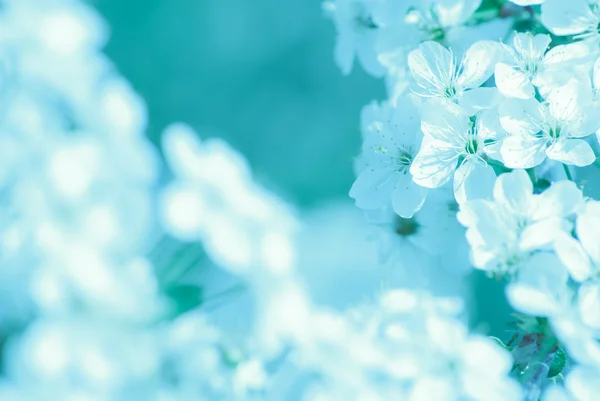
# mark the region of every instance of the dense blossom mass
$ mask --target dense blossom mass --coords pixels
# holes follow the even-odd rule
[[[362,148],[354,165],[356,178],[348,193],[365,217],[354,221],[351,213],[305,215],[259,183],[243,156],[219,138],[202,138],[187,124],[176,122],[163,129],[159,151],[146,135],[148,119],[145,103],[101,51],[108,39],[108,26],[92,8],[76,0],[1,0],[0,9],[1,118],[0,197],[0,352],[1,360],[0,399],[15,401],[247,400],[368,401],[592,401],[600,392],[600,202],[594,200],[600,143],[600,2],[587,0],[332,0],[322,6],[338,32],[333,57],[343,74],[350,74],[357,65],[386,83],[387,97],[367,104],[361,114]],[[466,272],[505,281],[505,297],[514,312],[509,339],[472,322]],[[379,258],[357,283],[348,278],[355,265],[372,263],[364,256],[373,251]],[[343,259],[333,257],[332,246],[344,243]]]
[[[433,212],[428,206],[435,199],[446,196],[446,208],[465,229],[463,236],[470,248],[470,265],[492,277],[506,280],[506,299],[519,314],[516,336],[504,347],[512,352],[515,365],[510,375],[521,383],[522,393],[512,398],[531,400],[595,400],[600,356],[598,345],[599,332],[600,288],[597,269],[600,263],[600,210],[594,198],[594,171],[600,144],[600,104],[598,100],[600,53],[599,40],[600,4],[595,1],[513,0],[388,1],[339,0],[325,3],[337,29],[336,59],[343,73],[349,74],[355,58],[371,76],[385,76],[389,98],[380,105],[368,105],[363,112],[363,150],[356,163],[357,179],[349,194],[372,222],[375,208],[393,210],[397,215],[397,233],[404,238],[411,228],[419,232],[418,222]],[[452,250],[457,248],[455,233],[436,245],[436,251],[445,255],[445,264],[458,269],[463,263]],[[424,259],[405,253],[417,270]],[[498,389],[490,389],[482,399],[495,399]],[[437,230],[429,235],[444,237],[441,219]]]

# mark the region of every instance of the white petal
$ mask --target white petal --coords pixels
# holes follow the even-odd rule
[[[463,360],[469,369],[477,370],[484,366],[489,366],[489,369],[486,373],[493,377],[497,377],[508,374],[513,365],[512,357],[489,338],[475,336],[467,341],[467,351],[462,356]]]
[[[542,34],[532,35],[528,32],[524,33],[516,33],[513,39],[513,46],[522,59],[529,60],[538,60],[542,58],[551,41],[551,39],[549,35]]]
[[[594,53],[595,49],[591,47],[594,45],[582,40],[581,42],[573,42],[563,45],[556,46],[549,50],[544,56],[542,63],[544,68],[556,72],[558,68],[563,68],[565,67],[564,63],[568,62],[572,63],[581,62],[587,62],[590,56]]]
[[[462,144],[470,129],[470,123],[469,118],[462,108],[449,100],[440,98],[432,98],[423,105],[421,127],[424,135],[449,144]]]
[[[456,168],[457,160],[457,156],[452,150],[442,149],[436,146],[435,140],[432,144],[426,136],[419,152],[411,164],[410,171],[415,182],[420,185],[429,188],[436,188],[441,186],[448,182]]]
[[[535,196],[535,208],[531,218],[538,220],[553,217],[567,217],[575,212],[583,200],[583,196],[581,191],[574,182],[567,180],[563,180],[554,183],[545,191],[541,194]]]
[[[528,99],[534,97],[535,93],[534,87],[525,73],[503,63],[498,63],[495,68],[495,80],[497,88],[504,96],[524,99]]]
[[[526,251],[532,251],[538,249],[542,249],[546,246],[554,242],[558,235],[569,229],[571,225],[568,221],[557,217],[555,218],[550,218],[528,225],[521,235],[519,246],[520,249]]]
[[[559,311],[565,300],[566,295],[567,271],[554,254],[548,253],[535,253],[530,259],[520,270],[518,274],[518,282],[511,284],[507,287],[507,297],[512,306],[519,311],[528,315],[541,317],[550,316]]]
[[[590,9],[588,0],[547,0],[542,6],[541,20],[545,27],[551,32],[558,36],[572,35],[585,32],[594,20],[594,16]]]
[[[545,0],[509,0],[513,3],[520,6],[525,6],[542,4]]]
[[[381,64],[378,59],[378,55],[373,45],[372,41],[366,41],[358,45],[357,50],[357,57],[361,65],[366,72],[371,75],[375,77],[382,77],[385,72],[385,68]]]
[[[508,284],[506,291],[507,298],[512,307],[518,311],[533,316],[545,317],[551,315],[558,310],[558,303],[545,289],[541,289],[534,286],[518,283]]]
[[[572,116],[578,113],[579,101],[579,84],[574,78],[565,85],[554,90],[548,95],[547,100],[549,104],[549,110],[552,116],[558,120],[563,121],[571,121]]]
[[[200,239],[203,230],[206,224],[206,203],[200,191],[190,186],[182,185],[171,185],[163,191],[159,200],[160,206],[160,215],[162,224],[167,232],[177,238],[187,241],[196,241]]]
[[[482,0],[446,0],[436,2],[435,12],[438,18],[440,23],[443,27],[447,27],[463,25],[473,14],[478,9],[481,4]]]
[[[495,106],[502,101],[503,97],[497,89],[492,87],[480,87],[464,92],[459,99],[459,104],[465,111],[467,115],[471,116],[482,110],[489,109]]]
[[[597,330],[600,329],[600,287],[595,283],[593,284],[585,284],[578,290],[578,306],[583,322],[590,327]]]
[[[546,120],[542,113],[542,107],[538,101],[534,99],[529,99],[525,100],[519,99],[507,99],[499,104],[499,111],[500,121],[504,129],[509,133],[515,135],[533,135],[540,131],[539,124],[535,123]]]
[[[532,136],[521,136],[513,135],[505,138],[502,143],[501,152],[502,157],[506,166],[510,168],[532,168],[542,163],[546,157],[545,151],[547,141],[543,138],[536,138]]]
[[[484,139],[492,139],[497,140],[502,138],[506,136],[506,133],[500,123],[497,107],[491,109],[485,110],[479,113],[476,120],[477,134],[480,137]]]
[[[421,44],[418,49],[411,51],[408,56],[408,66],[417,85],[415,91],[421,94],[436,94],[440,95],[440,87],[443,91],[443,82],[450,82],[449,78],[455,65],[455,62],[450,51],[436,42],[429,41]]]
[[[595,62],[593,68],[593,72],[592,77],[593,87],[596,88],[600,89],[600,56]]]
[[[568,139],[566,140],[557,142],[549,146],[546,150],[546,155],[551,159],[567,164],[574,165],[580,167],[587,166],[593,163],[596,158],[593,151],[588,143],[581,139]]]
[[[481,246],[487,247],[491,249],[499,246],[503,246],[506,242],[506,238],[510,237],[513,227],[508,227],[501,214],[497,213],[497,206],[492,202],[480,199],[476,199],[460,205],[461,209],[458,218],[460,223],[468,227],[467,236],[467,240],[472,247]]]
[[[172,169],[174,174],[178,176],[192,179],[197,176],[198,167],[203,153],[203,144],[198,136],[190,126],[180,123],[175,123],[167,127],[164,132],[162,138],[162,147],[169,165]]]
[[[584,281],[589,278],[592,271],[592,266],[588,257],[580,243],[567,233],[559,233],[555,239],[554,244],[555,251],[562,262],[567,268],[571,276],[574,280],[579,282]]]
[[[475,43],[466,51],[464,60],[462,64],[463,68],[463,72],[458,80],[459,85],[464,88],[476,88],[483,84],[493,73],[495,65],[499,58],[502,51],[502,48],[499,42],[491,41],[479,41]]]
[[[577,236],[588,254],[596,264],[600,266],[600,216],[596,215],[584,214],[578,218],[576,225]]]
[[[495,200],[508,206],[511,210],[520,211],[527,210],[533,198],[533,185],[527,173],[523,170],[514,170],[513,172],[501,174],[496,181],[493,194]]]
[[[392,195],[392,206],[394,211],[403,218],[411,218],[419,210],[420,210],[426,198],[427,189],[416,184],[413,180],[411,174],[404,174],[397,183]]]
[[[584,138],[600,130],[600,113],[598,113],[598,104],[594,103],[582,104],[578,113],[573,116],[576,120],[571,119],[571,124],[569,128],[571,137],[576,138]]]
[[[375,209],[387,206],[390,201],[396,178],[394,170],[388,169],[372,169],[367,167],[360,174],[350,189],[349,196],[355,199],[357,207],[364,209]]]
[[[471,159],[462,163],[456,171],[454,175],[454,192],[457,202],[461,204],[468,200],[479,199],[485,199],[491,197],[496,179],[494,169],[484,162],[476,159]]]

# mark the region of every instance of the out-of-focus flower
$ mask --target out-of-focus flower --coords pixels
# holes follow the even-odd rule
[[[279,200],[252,182],[250,170],[244,159],[221,140],[213,139],[200,142],[193,131],[185,125],[177,124],[169,127],[164,134],[163,141],[166,156],[176,179],[165,191],[162,198],[162,221],[167,231],[177,237],[186,240],[201,240],[210,257],[225,268],[238,272],[251,273],[251,267],[260,266],[273,271],[288,271],[294,259],[290,236],[293,231],[294,221],[288,218],[290,210]]]

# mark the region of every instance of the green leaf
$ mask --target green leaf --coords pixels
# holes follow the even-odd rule
[[[174,307],[174,311],[175,315],[179,315],[196,308],[202,304],[203,300],[203,289],[197,286],[186,284],[182,284],[180,285],[174,285],[166,289],[165,293],[170,299]]]
[[[553,357],[547,377],[549,378],[553,378],[557,376],[561,373],[565,366],[566,362],[566,354],[562,348],[558,347]]]

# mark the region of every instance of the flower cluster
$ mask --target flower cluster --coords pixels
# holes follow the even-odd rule
[[[336,61],[344,73],[349,74],[355,54],[367,73],[386,79],[389,100],[364,107],[362,118],[363,147],[356,163],[357,178],[349,193],[370,221],[377,211],[393,211],[396,215],[396,233],[404,238],[410,230],[420,231],[417,223],[433,213],[427,209],[433,198],[445,198],[445,207],[466,230],[462,235],[470,248],[470,265],[492,277],[507,280],[506,298],[516,311],[537,320],[517,324],[524,339],[532,339],[535,351],[523,358],[520,345],[509,344],[520,372],[525,400],[538,400],[551,381],[540,379],[563,377],[564,359],[557,374],[551,369],[564,350],[573,369],[564,383],[564,389],[551,388],[545,400],[593,400],[595,378],[600,367],[600,314],[600,274],[600,204],[586,193],[593,188],[582,167],[595,165],[600,145],[600,105],[598,96],[600,63],[599,37],[600,7],[597,1],[513,0],[509,1],[455,0],[446,1],[337,0],[325,4],[337,27]],[[455,255],[456,234],[437,244],[435,252],[445,256],[445,264],[462,265]],[[439,219],[438,232],[432,230],[429,237],[444,236],[445,225]],[[547,366],[543,376],[536,365]]]

